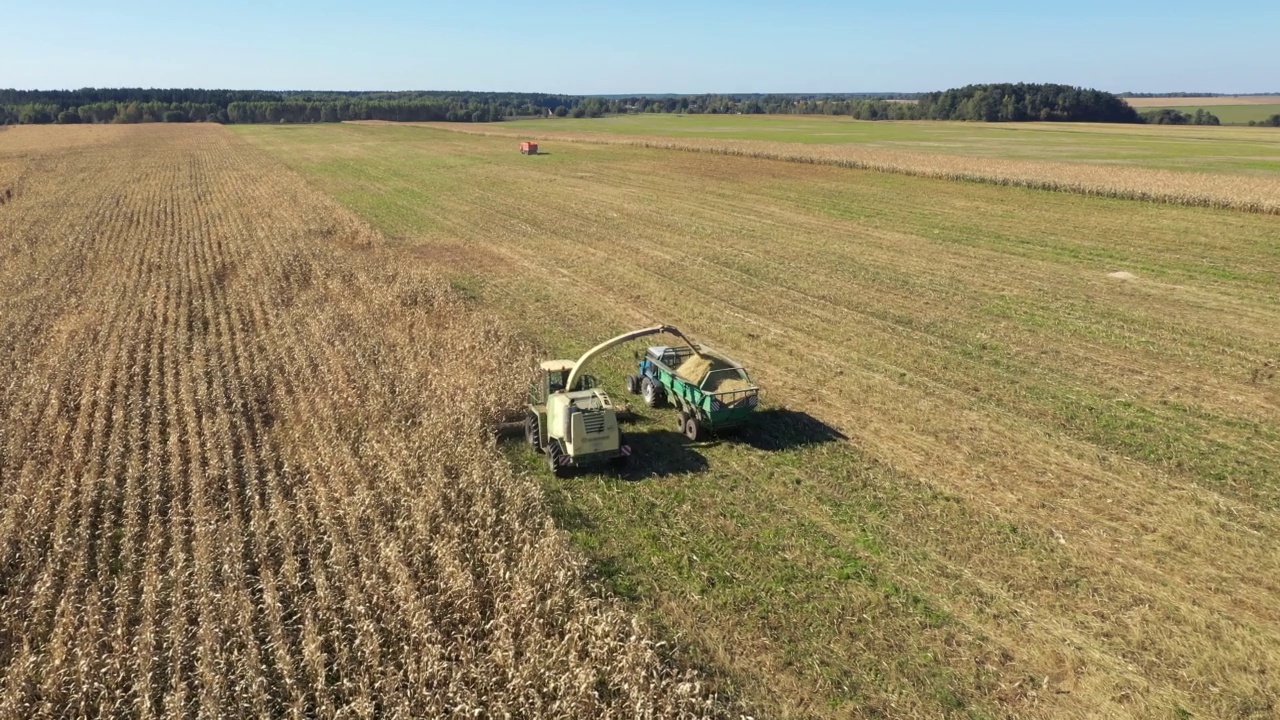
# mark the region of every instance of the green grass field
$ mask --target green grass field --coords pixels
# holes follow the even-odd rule
[[[1219,105],[1209,106],[1193,105],[1189,106],[1175,105],[1156,107],[1142,107],[1140,111],[1168,107],[1184,113],[1194,114],[1197,109],[1203,109],[1216,115],[1222,123],[1233,125],[1245,125],[1250,121],[1261,121],[1275,114],[1280,114],[1280,104],[1244,104],[1242,105]]]
[[[603,587],[659,630],[680,660],[699,666],[765,715],[784,717],[1268,717],[1280,703],[1280,548],[1280,381],[1266,373],[1280,357],[1280,234],[1272,217],[720,155],[559,141],[547,156],[521,157],[508,139],[385,125],[232,128],[381,229],[408,262],[441,268],[475,302],[538,341],[550,356],[571,356],[623,330],[667,321],[744,361],[764,390],[765,405],[752,427],[737,435],[691,445],[675,432],[671,409],[644,410],[628,431],[640,457],[629,472],[551,479],[537,456],[512,441],[506,448],[514,465],[541,478],[558,523],[590,560]],[[838,131],[878,133],[876,142],[917,143],[929,136],[1000,153],[999,128],[861,124],[804,119],[796,138]],[[653,118],[562,123],[576,130],[605,126],[619,132],[784,133],[774,118]],[[1145,134],[1036,126],[1017,153],[1077,140],[1095,153],[1111,142],[1144,143]],[[603,362],[598,372],[617,396],[634,361],[628,349]],[[1213,134],[1171,133],[1157,147],[1197,148],[1194,137],[1224,153],[1229,144]]]
[[[804,116],[746,116],[649,114],[595,119],[523,120],[501,124],[503,128],[657,136],[761,140],[827,144],[858,144],[872,147],[974,156],[1126,165],[1179,170],[1280,173],[1280,131],[1270,128],[1144,126],[1065,123],[862,122],[842,117]]]

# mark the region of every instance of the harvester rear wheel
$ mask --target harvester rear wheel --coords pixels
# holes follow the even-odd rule
[[[686,421],[684,427],[684,434],[692,441],[696,441],[700,439],[701,433],[701,426],[697,419],[693,417],[689,417]]]
[[[541,443],[538,419],[534,413],[530,413],[526,418],[525,427],[525,435],[526,441],[535,452],[542,452],[543,450]]]

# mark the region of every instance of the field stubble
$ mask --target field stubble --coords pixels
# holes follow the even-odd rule
[[[565,488],[568,503],[601,529],[578,531],[584,542],[618,556],[642,586],[640,604],[719,653],[746,686],[788,688],[765,699],[775,711],[838,715],[849,710],[942,714],[952,709],[1051,717],[1196,715],[1269,717],[1276,709],[1280,638],[1277,463],[1280,390],[1250,374],[1280,351],[1275,294],[1276,235],[1270,219],[1249,214],[1142,204],[633,146],[566,143],[549,158],[522,158],[503,140],[400,128],[359,126],[298,131],[252,130],[253,136],[410,246],[466,275],[471,257],[486,257],[478,295],[556,342],[581,346],[620,329],[666,320],[735,353],[774,401],[805,410],[849,435],[850,443],[797,452],[759,452],[731,444],[701,448],[713,466],[682,482]],[[917,597],[905,614],[868,596],[851,559]],[[722,582],[675,586],[689,573],[688,544],[699,547],[699,562],[724,566]],[[910,661],[925,654],[937,659],[960,682],[934,694],[930,673]],[[871,651],[868,678],[849,701],[840,669]],[[804,595],[775,605],[769,583],[804,588]],[[559,313],[529,314],[554,293]],[[866,624],[841,610],[868,606]],[[1106,277],[1117,270],[1133,271],[1129,282]],[[563,258],[593,271],[570,273]],[[785,579],[754,575],[767,566]],[[834,551],[843,568],[822,565]]]
[[[0,207],[0,717],[471,717],[477,711],[522,716],[704,716],[724,711],[694,675],[670,668],[634,618],[588,592],[580,565],[551,524],[535,481],[513,473],[493,443],[491,425],[519,395],[530,350],[432,274],[396,263],[378,234],[275,162],[216,125],[12,129],[0,135],[0,178],[17,187],[16,200]]]

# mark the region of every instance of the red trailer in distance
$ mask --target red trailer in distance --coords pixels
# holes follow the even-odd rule
[[[520,150],[522,154],[530,155],[534,155],[538,154],[538,147],[537,143],[525,141],[520,144]]]

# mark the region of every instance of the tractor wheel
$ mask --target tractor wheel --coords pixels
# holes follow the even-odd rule
[[[561,459],[564,455],[559,441],[553,438],[547,443],[546,454],[548,467],[553,476],[558,477],[563,477],[567,472],[567,465],[561,464]]]
[[[632,395],[638,395],[640,391],[640,380],[639,376],[633,375],[629,375],[626,380],[626,384],[627,392]]]
[[[641,382],[641,393],[645,403],[649,408],[659,408],[665,399],[665,391],[649,377],[644,377]]]
[[[686,421],[684,427],[684,434],[692,441],[698,441],[701,435],[701,426],[697,419],[693,417],[689,417]]]
[[[525,436],[527,444],[536,452],[542,453],[543,449],[541,445],[540,432],[538,419],[535,414],[531,413],[526,417],[525,428]]]

